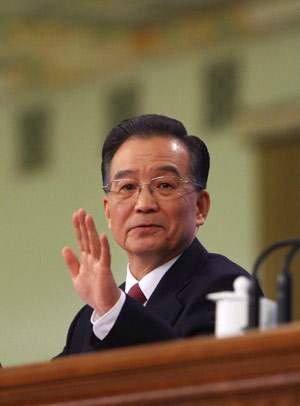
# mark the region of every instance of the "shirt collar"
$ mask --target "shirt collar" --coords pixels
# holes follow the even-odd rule
[[[131,273],[130,270],[130,264],[127,265],[127,272],[125,288],[125,291],[127,294],[131,287],[137,283],[138,283],[144,294],[147,299],[148,300],[158,284],[162,278],[165,274],[177,260],[181,255],[180,254],[166,263],[154,269],[143,277],[139,282]]]

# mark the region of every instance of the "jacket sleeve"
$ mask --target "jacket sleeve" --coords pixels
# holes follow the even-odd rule
[[[116,322],[107,336],[102,340],[97,339],[93,333],[90,343],[94,350],[129,346],[147,343],[172,339],[176,338],[176,332],[172,326],[166,321],[127,295],[124,305]]]
[[[110,332],[103,340],[99,340],[94,334],[90,320],[93,309],[86,305],[81,309],[72,322],[68,332],[66,344],[62,352],[54,358],[75,354],[129,346],[152,342],[168,340],[176,338],[176,332],[170,324],[143,306],[127,295],[122,309],[118,318]]]

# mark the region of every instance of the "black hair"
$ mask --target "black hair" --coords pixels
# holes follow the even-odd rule
[[[161,115],[153,114],[148,114],[126,119],[112,129],[105,140],[102,151],[102,164],[101,166],[103,185],[105,185],[109,182],[111,161],[114,155],[123,143],[131,137],[148,139],[155,136],[177,138],[187,149],[191,157],[190,166],[190,173],[193,181],[199,184],[204,188],[206,187],[210,163],[209,153],[205,144],[200,138],[192,135],[188,135],[186,129],[182,123],[178,120]]]

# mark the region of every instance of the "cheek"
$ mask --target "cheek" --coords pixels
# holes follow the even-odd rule
[[[183,228],[188,221],[189,224],[191,219],[194,215],[194,207],[187,201],[183,198],[181,197],[176,201],[174,202],[170,205],[165,207],[165,214],[168,219],[169,219],[169,223],[174,227],[178,227]]]
[[[196,225],[196,219],[197,215],[196,210],[196,205],[193,201],[182,198],[181,201],[178,201],[179,204],[173,209],[173,214],[172,218],[175,223],[176,221],[179,225],[181,229],[184,228],[188,228]]]
[[[131,211],[128,206],[124,205],[117,204],[112,207],[111,208],[110,228],[114,229],[120,232],[123,228],[129,216]]]

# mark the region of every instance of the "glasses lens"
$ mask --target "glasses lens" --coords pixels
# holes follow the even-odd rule
[[[110,191],[118,196],[118,198],[125,199],[130,197],[134,195],[138,188],[138,182],[134,180],[130,179],[122,179],[118,180],[115,180],[111,182],[110,187]]]
[[[155,178],[151,180],[151,182],[150,186],[154,193],[161,196],[170,196],[176,193],[180,187],[181,182],[179,178],[175,177],[158,177],[160,178]]]
[[[149,185],[150,191],[157,197],[167,197],[172,196],[178,192],[182,186],[182,182],[178,177],[168,176],[160,176],[162,177],[153,178],[149,184],[141,184],[141,186]],[[125,200],[130,198],[136,195],[140,188],[138,181],[131,179],[118,179],[113,181],[108,185],[108,189],[116,199]]]

